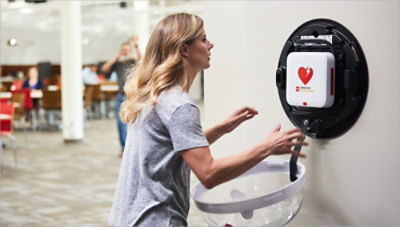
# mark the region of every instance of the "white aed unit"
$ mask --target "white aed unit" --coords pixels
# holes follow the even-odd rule
[[[329,52],[293,52],[288,55],[287,60],[286,97],[288,104],[294,106],[321,108],[327,108],[332,106],[334,102],[335,90],[335,62],[334,55]]]

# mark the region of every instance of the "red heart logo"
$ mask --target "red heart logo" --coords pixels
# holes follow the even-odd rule
[[[298,69],[298,73],[299,77],[304,84],[306,85],[311,79],[313,75],[313,71],[311,67],[303,68],[305,67],[301,67]]]

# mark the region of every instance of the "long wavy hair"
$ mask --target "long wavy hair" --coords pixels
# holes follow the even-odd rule
[[[148,42],[146,50],[143,58],[129,73],[124,88],[127,100],[122,103],[120,114],[122,121],[127,123],[131,123],[135,121],[138,115],[144,107],[156,104],[159,96],[163,91],[167,90],[178,83],[183,88],[187,87],[189,80],[186,70],[186,62],[181,55],[180,51],[183,44],[190,44],[201,34],[201,30],[203,26],[203,20],[198,16],[185,13],[179,13],[170,15],[161,20],[155,28]]]

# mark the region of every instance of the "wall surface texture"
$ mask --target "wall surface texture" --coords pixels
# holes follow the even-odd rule
[[[370,84],[367,101],[362,114],[354,126],[344,135],[332,140],[319,140],[307,138],[311,145],[303,150],[309,158],[300,160],[307,168],[304,203],[301,211],[289,226],[368,226],[400,225],[400,133],[400,80],[398,67],[400,63],[400,1],[248,1],[206,1],[204,9],[204,17],[207,36],[215,45],[211,57],[211,68],[205,71],[205,120],[204,124],[206,128],[222,120],[239,107],[247,105],[257,108],[260,114],[210,147],[214,156],[219,157],[243,151],[264,139],[277,122],[281,122],[283,130],[293,127],[281,107],[275,83],[275,73],[281,50],[287,38],[301,24],[311,19],[320,18],[327,18],[335,20],[347,27],[357,38],[362,47],[368,63]],[[288,156],[270,158],[289,158]]]

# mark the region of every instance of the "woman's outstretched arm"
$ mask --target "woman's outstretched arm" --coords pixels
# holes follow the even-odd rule
[[[280,125],[277,125],[273,131],[267,136],[267,138],[260,143],[246,151],[227,157],[214,160],[211,155],[209,147],[203,147],[191,149],[182,152],[181,154],[185,161],[191,168],[202,183],[207,188],[212,188],[220,184],[230,180],[242,174],[257,164],[270,155],[276,154],[274,155],[296,153],[291,148],[296,145],[309,145],[304,142],[292,142],[296,139],[304,139],[305,137],[303,133],[301,133],[300,129],[295,128],[282,132],[280,130]],[[305,157],[303,153],[298,156]]]

